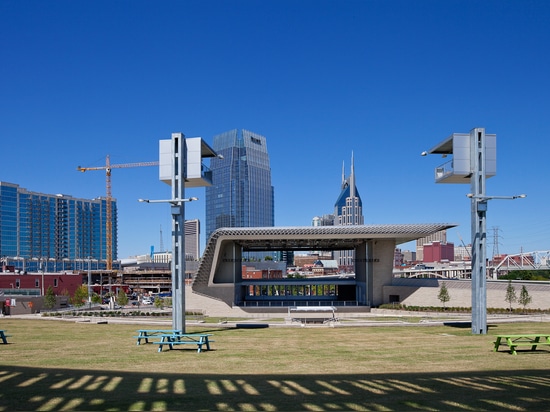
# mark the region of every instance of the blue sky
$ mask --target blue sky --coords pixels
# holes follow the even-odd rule
[[[54,1],[0,0],[0,133],[2,144],[0,179],[37,192],[66,194],[87,199],[105,195],[105,174],[101,171],[78,173],[76,166],[104,166],[106,154],[116,164],[158,160],[158,140],[170,138],[172,132],[183,132],[187,137],[201,136],[210,144],[214,135],[237,127],[266,135],[275,194],[275,221],[277,226],[309,226],[314,216],[332,212],[340,190],[343,161],[348,175],[352,151],[366,224],[450,222],[460,226],[449,231],[448,241],[470,243],[469,185],[434,184],[434,168],[446,161],[435,155],[419,156],[452,133],[466,133],[477,126],[497,135],[497,175],[487,181],[487,195],[504,196],[526,193],[528,198],[514,201],[491,200],[487,214],[488,254],[493,253],[495,227],[499,229],[496,241],[500,254],[550,249],[548,203],[550,112],[550,1],[480,1],[428,0],[406,1],[246,0],[224,1],[58,0]],[[119,258],[148,253],[151,246],[170,248],[171,217],[167,205],[138,203],[137,198],[164,199],[170,196],[170,187],[160,182],[156,166],[113,170],[112,191],[119,207]],[[187,205],[186,217],[204,219],[204,189],[193,189],[186,194],[201,199]]]

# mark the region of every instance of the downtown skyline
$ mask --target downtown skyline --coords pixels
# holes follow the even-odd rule
[[[550,57],[545,51],[550,39],[550,4],[543,1],[352,1],[342,2],[320,1],[204,1],[150,3],[146,1],[68,1],[44,2],[32,0],[23,2],[0,2],[0,40],[3,52],[0,124],[3,157],[0,179],[40,193],[59,193],[89,199],[105,195],[105,176],[103,172],[78,173],[77,166],[103,166],[107,154],[113,163],[158,161],[158,140],[170,138],[171,132],[182,132],[188,137],[202,136],[209,145],[216,134],[235,128],[253,130],[268,139],[274,194],[275,226],[309,226],[313,217],[331,211],[339,193],[342,164],[353,150],[358,189],[362,197],[365,224],[446,222],[460,225],[448,232],[448,242],[470,244],[469,185],[441,185],[434,182],[434,169],[446,159],[419,156],[453,133],[466,133],[478,126],[497,136],[497,174],[486,183],[488,196],[528,195],[524,200],[490,202],[487,216],[488,254],[493,244],[492,228],[498,228],[500,254],[550,249],[547,205],[550,199],[543,181],[550,173],[546,155],[550,149],[550,77]],[[139,204],[137,198],[166,199],[171,189],[159,181],[157,167],[146,167],[112,171],[112,193],[118,205],[118,258],[149,253],[151,245],[158,251],[163,227],[164,245],[169,245],[171,221],[169,206]],[[186,205],[186,218],[201,220],[201,245],[205,245],[205,189],[192,189],[186,194],[200,198]],[[397,245],[413,251],[415,245]]]

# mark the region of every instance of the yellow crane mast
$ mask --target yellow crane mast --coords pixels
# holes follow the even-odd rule
[[[113,253],[112,252],[112,206],[111,183],[111,170],[114,168],[125,168],[149,166],[159,166],[159,161],[130,163],[122,164],[110,164],[110,158],[108,154],[106,157],[106,162],[105,166],[91,167],[84,167],[78,166],[77,170],[81,172],[100,170],[106,170],[106,250],[106,260],[107,270],[112,270]]]

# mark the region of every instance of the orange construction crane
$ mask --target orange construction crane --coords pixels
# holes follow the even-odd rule
[[[148,166],[159,166],[159,161],[147,162],[142,162],[122,164],[110,164],[110,158],[108,154],[106,157],[106,162],[105,166],[93,167],[84,167],[78,166],[76,170],[83,172],[97,170],[106,170],[106,243],[107,249],[106,258],[107,270],[112,270],[113,253],[112,252],[112,206],[111,183],[111,170],[114,168],[126,168]]]

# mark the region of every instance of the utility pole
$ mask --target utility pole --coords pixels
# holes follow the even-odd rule
[[[162,254],[164,252],[163,235],[162,229],[162,225],[160,225],[160,242],[159,249]]]
[[[494,227],[492,228],[493,232],[493,250],[492,259],[493,261],[494,257],[499,255],[500,254],[499,251],[499,229],[498,227]]]

